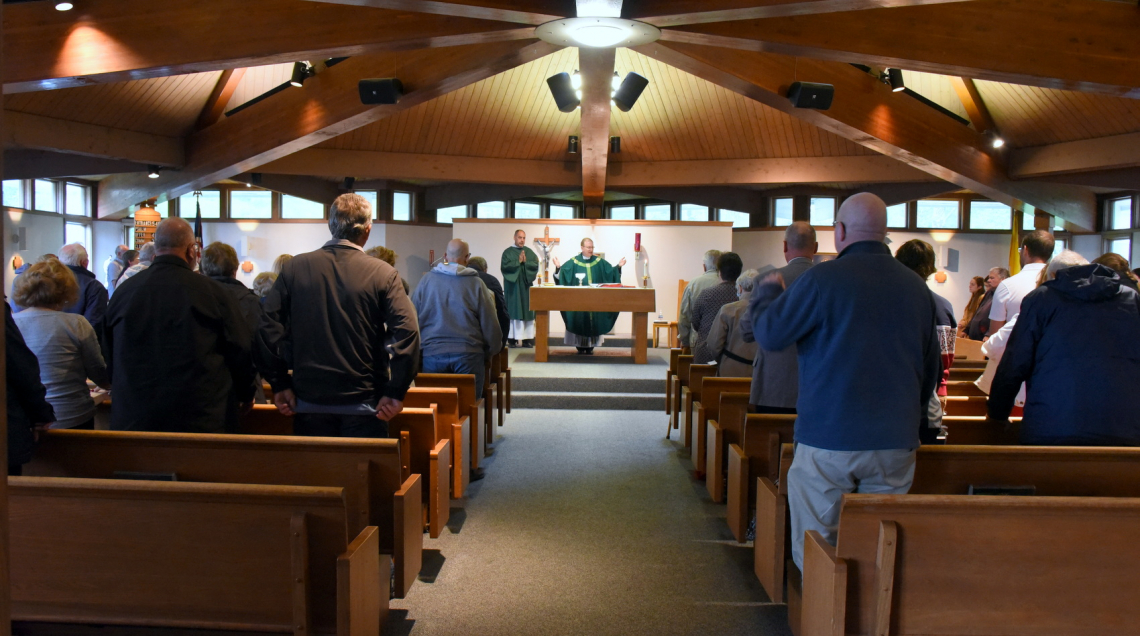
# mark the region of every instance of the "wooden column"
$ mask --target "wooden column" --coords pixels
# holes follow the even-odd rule
[[[11,632],[11,599],[9,575],[10,562],[9,515],[7,480],[6,476],[8,469],[7,399],[6,364],[1,364],[0,369],[0,475],[4,476],[0,481],[0,636],[9,636]],[[6,360],[6,320],[0,327],[0,360]],[[0,267],[9,267],[5,246],[8,241],[0,241]],[[0,236],[6,237],[6,214],[0,214]],[[3,118],[0,118],[0,138],[3,138]],[[3,174],[2,154],[0,156],[0,179]],[[0,22],[3,18],[3,6],[0,6]],[[0,50],[2,50],[2,34],[0,34]]]
[[[1034,229],[1041,229],[1051,231],[1054,226],[1054,219],[1053,215],[1038,209],[1034,214]]]
[[[810,221],[810,201],[811,197],[808,195],[793,195],[793,221]]]

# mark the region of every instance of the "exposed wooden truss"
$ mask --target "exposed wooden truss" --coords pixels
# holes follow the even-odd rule
[[[957,77],[951,77],[950,80],[972,123],[978,132],[993,131],[997,132],[997,128],[989,111],[973,80],[969,78]]]
[[[1078,226],[1092,228],[1096,202],[1090,193],[1060,186],[1027,185],[1010,182],[997,158],[983,150],[984,140],[979,134],[945,117],[915,100],[899,99],[890,89],[862,71],[848,65],[816,60],[799,60],[785,56],[752,51],[732,50],[672,42],[642,46],[638,51],[818,126],[841,135],[934,176],[1019,208],[1023,200],[1063,217]],[[827,111],[794,108],[783,95],[785,88],[798,77],[831,84],[842,98]]]
[[[1012,152],[1010,163],[1010,176],[1020,178],[1043,177],[1062,174],[1140,167],[1140,132],[1122,135],[1061,143],[1044,146],[1018,149]]]
[[[614,73],[615,49],[581,49],[579,55],[582,80],[581,131],[580,141],[582,162],[582,182],[584,203],[588,206],[602,206],[604,199],[609,149],[611,105],[611,79]]]
[[[558,48],[545,43],[503,42],[468,46],[389,53],[352,58],[310,79],[302,89],[287,91],[244,110],[188,138],[186,165],[179,171],[164,172],[159,179],[148,179],[145,175],[117,176],[102,181],[99,190],[99,217],[121,214],[129,206],[159,195],[174,197],[278,159],[359,127],[549,53]],[[356,89],[359,78],[391,76],[397,69],[407,92],[397,105],[362,105]]]
[[[4,111],[4,147],[54,151],[86,156],[131,161],[137,163],[176,167],[182,166],[185,161],[184,143],[182,139],[121,130],[11,111]]]
[[[222,72],[214,89],[209,96],[196,125],[196,129],[200,130],[214,124],[220,120],[227,105],[235,92],[238,85],[245,76],[246,68],[227,69]]]
[[[722,0],[696,3],[686,0],[672,0],[664,2],[643,2],[641,7],[632,17],[663,28],[695,24],[749,20],[767,18],[847,12],[883,8],[902,7],[959,2],[971,0],[781,0],[765,2],[754,0]]]

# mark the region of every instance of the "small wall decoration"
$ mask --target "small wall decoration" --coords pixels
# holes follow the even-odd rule
[[[23,259],[18,253],[12,257],[11,264],[14,271],[19,269],[24,263]]]
[[[938,271],[935,275],[935,279],[937,283],[945,283],[948,277],[945,271]]]
[[[251,260],[246,260],[241,264],[241,268],[244,273],[248,274],[252,272],[254,268],[254,264]]]

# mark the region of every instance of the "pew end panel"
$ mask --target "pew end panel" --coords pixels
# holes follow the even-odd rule
[[[771,599],[775,602],[784,602],[784,580],[786,559],[790,557],[788,539],[790,535],[786,495],[770,480],[760,476],[756,481],[756,531],[754,545],[754,572]]]
[[[688,386],[681,386],[681,404],[679,412],[679,418],[681,421],[681,430],[680,432],[685,448],[691,448],[692,444],[692,435],[691,431],[692,421],[693,396]]]
[[[1019,437],[1020,418],[1013,418],[1008,428],[998,427],[991,423],[983,416],[944,416],[943,425],[947,430],[945,444],[950,445],[1017,445]]]
[[[724,477],[725,471],[723,447],[724,443],[724,437],[719,422],[710,419],[707,424],[705,465],[707,470],[706,477],[706,489],[714,503],[724,503]]]
[[[460,416],[467,415],[470,421],[471,441],[470,461],[472,469],[478,469],[485,457],[486,433],[482,414],[484,410],[483,387],[476,391],[474,374],[445,374],[421,373],[416,376],[415,387],[453,387],[459,389],[460,411]]]
[[[388,616],[389,583],[391,576],[391,558],[379,553],[378,528],[368,526],[347,548],[346,552],[337,559],[337,636],[376,636]]]
[[[726,521],[735,540],[741,543],[746,542],[747,527],[749,523],[749,504],[748,497],[749,467],[747,458],[739,445],[730,444],[728,454],[728,464]]]
[[[449,519],[450,503],[448,477],[451,447],[450,440],[441,440],[430,452],[430,473],[432,477],[430,504],[431,510],[429,531],[431,539],[438,538]]]
[[[452,449],[454,456],[452,461],[454,468],[452,477],[454,482],[452,487],[456,500],[464,497],[468,489],[472,465],[471,461],[472,457],[470,452],[471,440],[470,417],[464,416],[461,421],[453,425],[452,440]]]
[[[415,581],[422,567],[423,537],[423,481],[420,475],[415,474],[410,476],[393,496],[394,517],[393,521],[395,541],[393,553],[394,557],[395,577],[393,597],[404,598]]]
[[[805,536],[804,551],[804,569],[802,579],[802,610],[799,614],[799,636],[845,636],[846,607],[848,596],[848,565],[845,559],[837,557],[835,548],[828,544],[817,531],[808,531]]]

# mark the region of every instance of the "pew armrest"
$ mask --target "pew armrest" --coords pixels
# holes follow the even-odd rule
[[[784,602],[785,557],[787,541],[787,499],[770,480],[760,476],[756,481],[756,531],[754,543],[754,571],[768,595],[775,602]]]
[[[747,531],[749,503],[748,499],[749,469],[748,460],[740,446],[736,444],[730,444],[728,450],[727,501],[726,520],[733,536],[738,542],[745,543]]]
[[[486,433],[486,427],[484,421],[484,414],[485,402],[481,397],[473,406],[471,411],[471,431],[472,453],[471,460],[473,468],[479,468],[486,455],[486,446],[487,442]]]
[[[378,633],[388,614],[390,592],[389,588],[391,561],[388,556],[379,554],[379,529],[374,526],[367,526],[348,546],[345,553],[337,558],[337,636],[374,636]]]
[[[395,567],[395,588],[391,593],[398,598],[404,598],[417,577],[422,565],[423,535],[423,510],[422,489],[423,481],[421,475],[413,474],[403,482],[401,489],[394,494],[394,528],[393,567]]]
[[[430,537],[434,539],[439,537],[449,518],[450,504],[450,484],[449,475],[451,460],[451,440],[440,440],[436,446],[430,451],[431,491],[430,495],[429,528]]]
[[[693,397],[688,387],[681,386],[681,406],[680,417],[682,429],[681,434],[683,438],[685,447],[689,448],[691,444],[692,408],[693,402]]]
[[[464,417],[457,423],[452,425],[452,444],[453,459],[452,487],[455,499],[464,498],[469,482],[471,467],[471,421],[469,417]]]
[[[843,636],[845,632],[845,611],[847,592],[847,562],[837,557],[835,548],[826,542],[817,531],[808,531],[805,535],[802,609],[801,620],[802,636]]]

